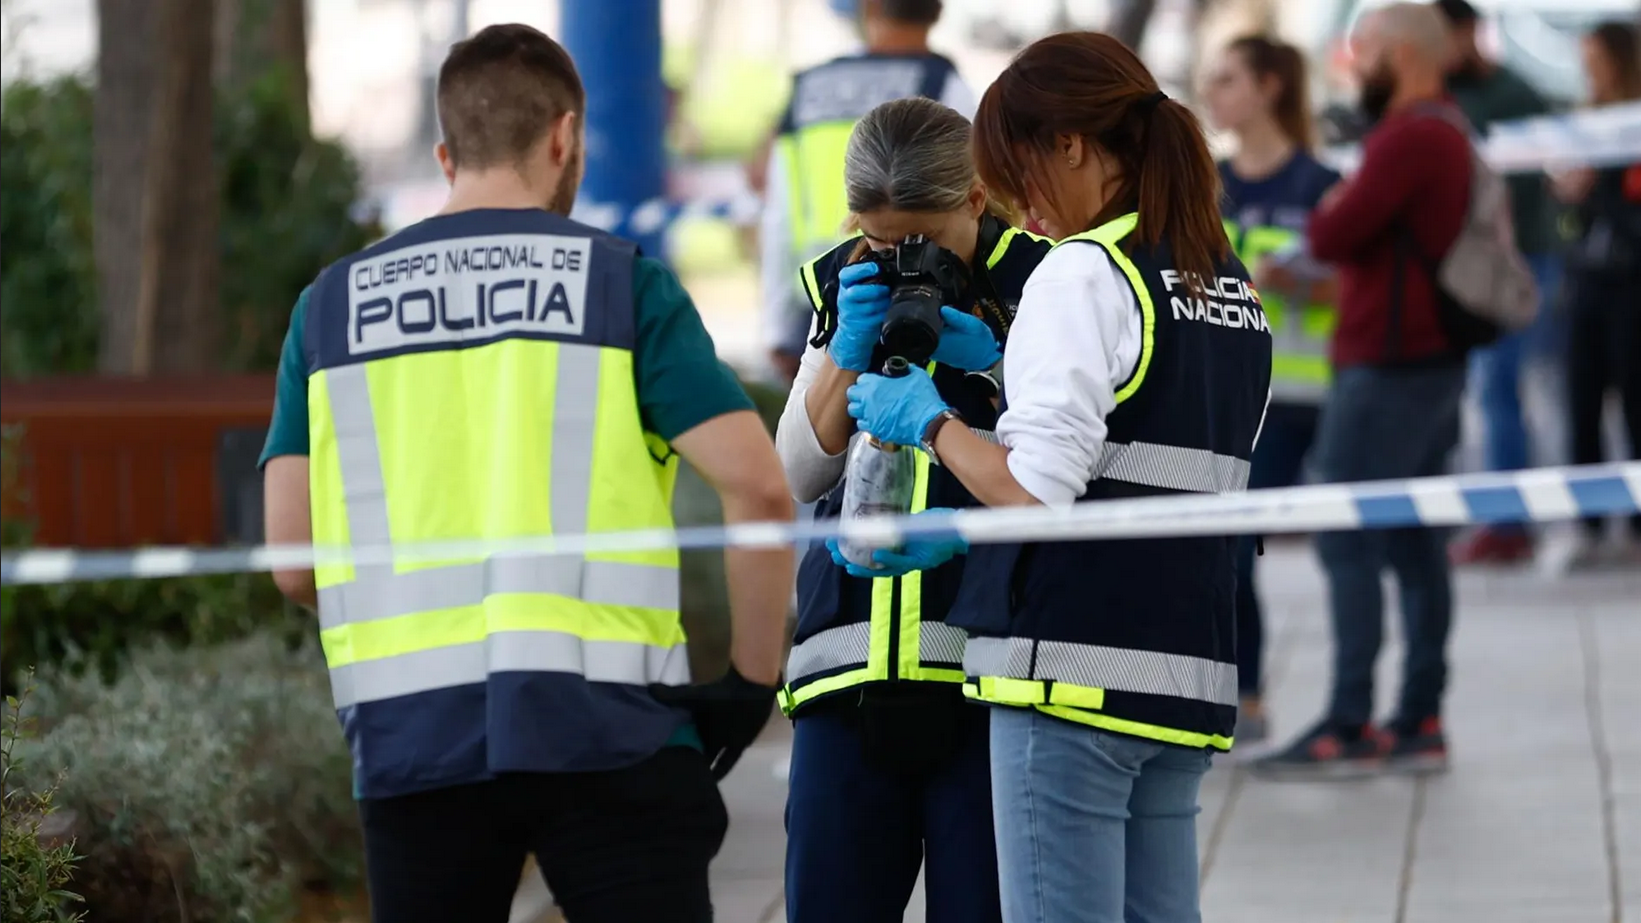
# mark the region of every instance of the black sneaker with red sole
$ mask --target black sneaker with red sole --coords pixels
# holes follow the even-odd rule
[[[1271,779],[1324,780],[1360,778],[1381,772],[1391,741],[1387,734],[1371,725],[1351,727],[1324,720],[1282,750],[1249,762],[1248,767],[1254,774]]]
[[[1447,744],[1440,717],[1428,717],[1414,721],[1395,720],[1386,725],[1386,732],[1392,740],[1385,756],[1385,768],[1391,771],[1410,774],[1444,773],[1449,768]]]

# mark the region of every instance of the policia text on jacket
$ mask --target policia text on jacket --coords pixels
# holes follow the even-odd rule
[[[495,235],[452,241],[433,249],[405,248],[357,264],[351,272],[349,349],[354,354],[463,339],[503,336],[531,329],[560,334],[581,334],[588,288],[586,239],[532,235]]]

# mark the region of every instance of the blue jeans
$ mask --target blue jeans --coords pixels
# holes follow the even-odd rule
[[[1316,547],[1328,579],[1335,649],[1331,718],[1341,724],[1360,725],[1371,720],[1374,665],[1382,644],[1384,608],[1380,575],[1387,565],[1395,572],[1399,585],[1406,649],[1398,718],[1410,721],[1438,715],[1446,680],[1446,646],[1452,614],[1451,572],[1443,529],[1403,528],[1329,532],[1317,536]],[[1459,438],[1459,416],[1465,369],[1456,363],[1437,367],[1388,369],[1357,367],[1338,371],[1319,423],[1314,465],[1319,480],[1332,483],[1442,475]]]
[[[1196,821],[1200,783],[1210,764],[1210,754],[1105,732],[1029,710],[996,707],[991,714],[992,791],[1004,922],[1009,923],[1200,923]]]
[[[1315,438],[1319,408],[1313,405],[1274,403],[1269,407],[1251,462],[1248,489],[1261,489],[1293,486],[1301,482],[1305,458]],[[1239,693],[1245,696],[1261,694],[1262,684],[1263,618],[1255,580],[1255,536],[1243,536],[1237,547],[1236,636]]]
[[[1529,439],[1522,404],[1520,385],[1523,366],[1532,359],[1550,357],[1558,352],[1555,342],[1560,326],[1554,306],[1560,283],[1560,265],[1557,257],[1550,254],[1534,254],[1527,259],[1541,293],[1540,311],[1531,326],[1472,353],[1471,372],[1476,381],[1478,402],[1485,424],[1484,458],[1487,469],[1496,471],[1525,469],[1529,464]]]

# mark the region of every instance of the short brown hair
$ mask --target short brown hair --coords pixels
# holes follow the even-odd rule
[[[514,165],[524,159],[558,119],[568,112],[585,113],[586,94],[572,59],[561,45],[534,27],[514,23],[488,26],[469,38],[453,44],[439,71],[436,106],[448,155],[454,166],[475,169]]]
[[[1139,214],[1134,239],[1151,246],[1167,241],[1178,269],[1206,278],[1212,275],[1215,263],[1229,255],[1229,245],[1219,212],[1219,175],[1198,121],[1185,106],[1164,96],[1150,72],[1130,49],[1111,36],[1087,31],[1050,35],[1025,48],[985,92],[974,121],[977,172],[991,191],[1017,204],[1025,203],[1027,177],[1041,178],[1059,134],[1077,135],[1105,150],[1120,163],[1123,184],[1087,228],[1065,229],[1074,233],[1093,228],[1133,210]]]
[[[1280,88],[1273,105],[1272,114],[1280,128],[1292,143],[1306,150],[1313,148],[1314,132],[1309,108],[1306,66],[1303,54],[1294,46],[1262,36],[1252,35],[1234,39],[1228,47],[1239,55],[1257,79],[1275,79]]]

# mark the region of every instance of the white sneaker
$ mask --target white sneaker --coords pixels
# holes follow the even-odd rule
[[[1575,527],[1549,537],[1542,544],[1539,559],[1539,566],[1545,575],[1555,577],[1597,569],[1606,562],[1603,543],[1598,539],[1589,535],[1584,529]]]

